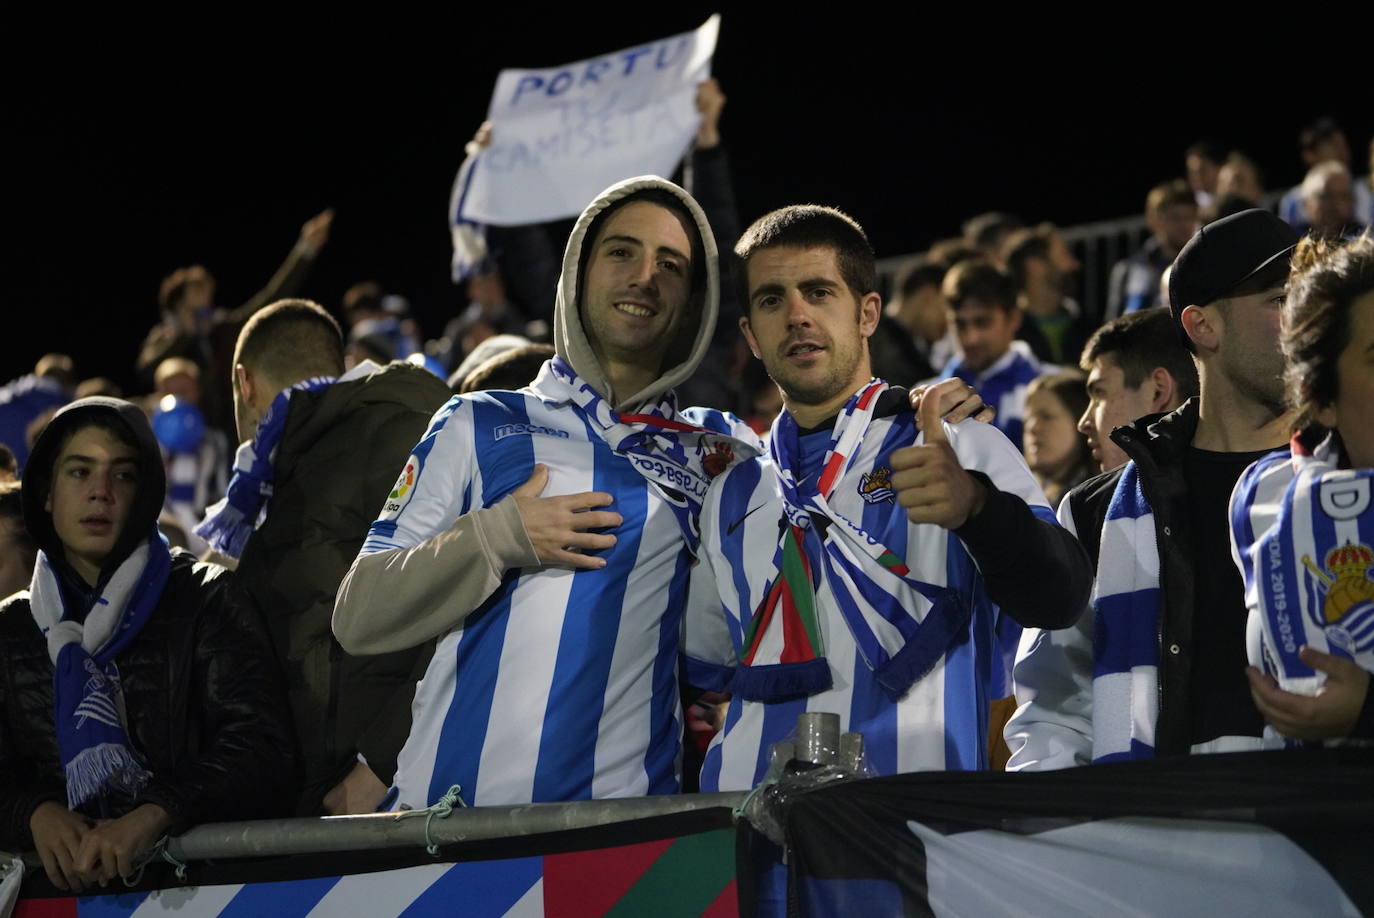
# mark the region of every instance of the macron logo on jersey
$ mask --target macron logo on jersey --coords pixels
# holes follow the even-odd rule
[[[384,505],[380,519],[385,520],[395,518],[407,504],[415,489],[415,485],[420,466],[420,460],[415,454],[411,454],[408,459],[393,488],[389,493]]]
[[[533,435],[537,434],[568,439],[570,434],[566,431],[545,426],[523,423],[513,423],[497,426],[493,431],[493,441],[499,441],[509,436],[522,435]]]

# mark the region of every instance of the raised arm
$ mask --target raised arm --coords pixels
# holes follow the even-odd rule
[[[300,289],[319,252],[327,242],[334,215],[333,209],[326,209],[305,222],[302,226],[297,240],[287,257],[264,287],[249,300],[231,312],[230,321],[236,324],[242,324],[256,312],[279,299],[295,295]]]

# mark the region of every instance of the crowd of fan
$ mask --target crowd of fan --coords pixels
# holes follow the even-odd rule
[[[362,589],[354,558],[393,537],[382,523],[404,511],[453,394],[522,389],[568,344],[550,293],[563,290],[549,227],[491,228],[489,259],[464,282],[468,305],[431,339],[402,296],[367,281],[349,288],[334,317],[305,299],[312,264],[327,249],[332,213],[307,220],[287,260],[255,298],[232,310],[216,302],[214,277],[202,266],[179,268],[161,284],[160,315],[135,360],[141,391],[130,397],[109,379],[79,380],[71,359],[55,352],[0,390],[0,496],[0,633],[0,781],[0,847],[36,848],[54,885],[77,889],[127,874],[157,838],[203,821],[260,816],[372,812],[385,802],[411,729],[417,682],[453,650],[443,636],[469,609],[428,630],[345,641],[370,655],[348,654],[333,635],[336,592]],[[1185,151],[1186,176],[1153,187],[1144,200],[1149,239],[1112,269],[1105,297],[1083,297],[1076,257],[1056,227],[997,212],[970,218],[960,236],[939,242],[900,271],[867,343],[874,376],[909,387],[957,377],[995,411],[992,423],[1019,450],[1045,496],[1080,537],[1101,524],[1118,477],[1098,477],[1144,457],[1111,431],[1182,407],[1222,376],[1183,339],[1204,337],[1171,294],[1171,271],[1202,228],[1273,202],[1252,158],[1203,142]],[[1235,664],[1229,678],[1192,669],[1193,695],[1245,696],[1254,725],[1199,726],[1218,713],[1194,698],[1186,725],[1150,724],[1153,748],[1184,753],[1224,733],[1263,733],[1264,721],[1286,724],[1288,737],[1331,737],[1302,724],[1272,680],[1245,672],[1243,589],[1220,576],[1216,603],[1243,620],[1193,629],[1175,643]],[[1374,221],[1372,177],[1352,177],[1350,145],[1338,125],[1322,119],[1299,138],[1307,176],[1270,209],[1328,260]],[[732,326],[755,309],[721,283],[721,324],[698,341],[700,369],[677,385],[678,402],[723,408],[764,434],[787,400]],[[1016,671],[1022,708],[1007,730],[1013,768],[1079,764],[1104,757],[1054,737],[1070,704],[1044,674],[1073,652],[1072,628],[1027,635]],[[704,123],[691,157],[692,192],[725,252],[740,235],[730,172],[717,127],[725,97],[710,83],[697,99]],[[719,729],[727,690],[687,707],[688,763]],[[1223,484],[1216,524],[1189,522],[1199,558],[1230,556]],[[548,563],[527,505],[519,518],[538,557],[494,569],[467,605],[478,606],[510,571]],[[1216,455],[1246,455],[1229,480],[1294,432],[1283,429],[1276,443],[1217,439]],[[1283,284],[1288,258],[1261,283],[1225,292],[1252,297]],[[1238,411],[1273,398],[1228,391],[1214,400]],[[393,601],[442,608],[451,598],[433,592]],[[485,529],[479,559],[499,557],[498,529]],[[515,494],[539,498],[538,467]],[[570,539],[565,525],[556,548],[605,546]],[[996,722],[991,762],[1007,759]],[[559,507],[596,516],[601,503]],[[620,516],[601,510],[601,527],[617,526]],[[570,531],[597,540],[590,522]],[[1087,548],[1094,567],[1105,542]],[[1099,316],[1079,302],[1104,302]],[[1188,487],[1209,478],[1189,470]]]

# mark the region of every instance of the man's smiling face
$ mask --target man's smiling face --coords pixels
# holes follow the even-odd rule
[[[686,318],[692,274],[690,238],[677,215],[653,202],[638,201],[623,206],[607,219],[593,243],[582,287],[581,312],[589,342],[601,363],[618,362],[657,369]]]

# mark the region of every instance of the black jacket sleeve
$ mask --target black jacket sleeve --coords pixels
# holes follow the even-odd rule
[[[968,471],[987,490],[987,501],[979,513],[954,532],[968,549],[980,571],[990,599],[1022,626],[1054,629],[1074,625],[1090,598],[1093,575],[1088,555],[1077,539],[1060,525],[1036,517],[1021,497],[998,490],[984,473]]]
[[[66,806],[66,794],[56,762],[56,744],[51,732],[51,669],[47,665],[46,645],[31,616],[26,599],[15,598],[0,606],[0,850],[32,850],[33,842],[29,827],[30,817],[42,802],[54,801]]]

